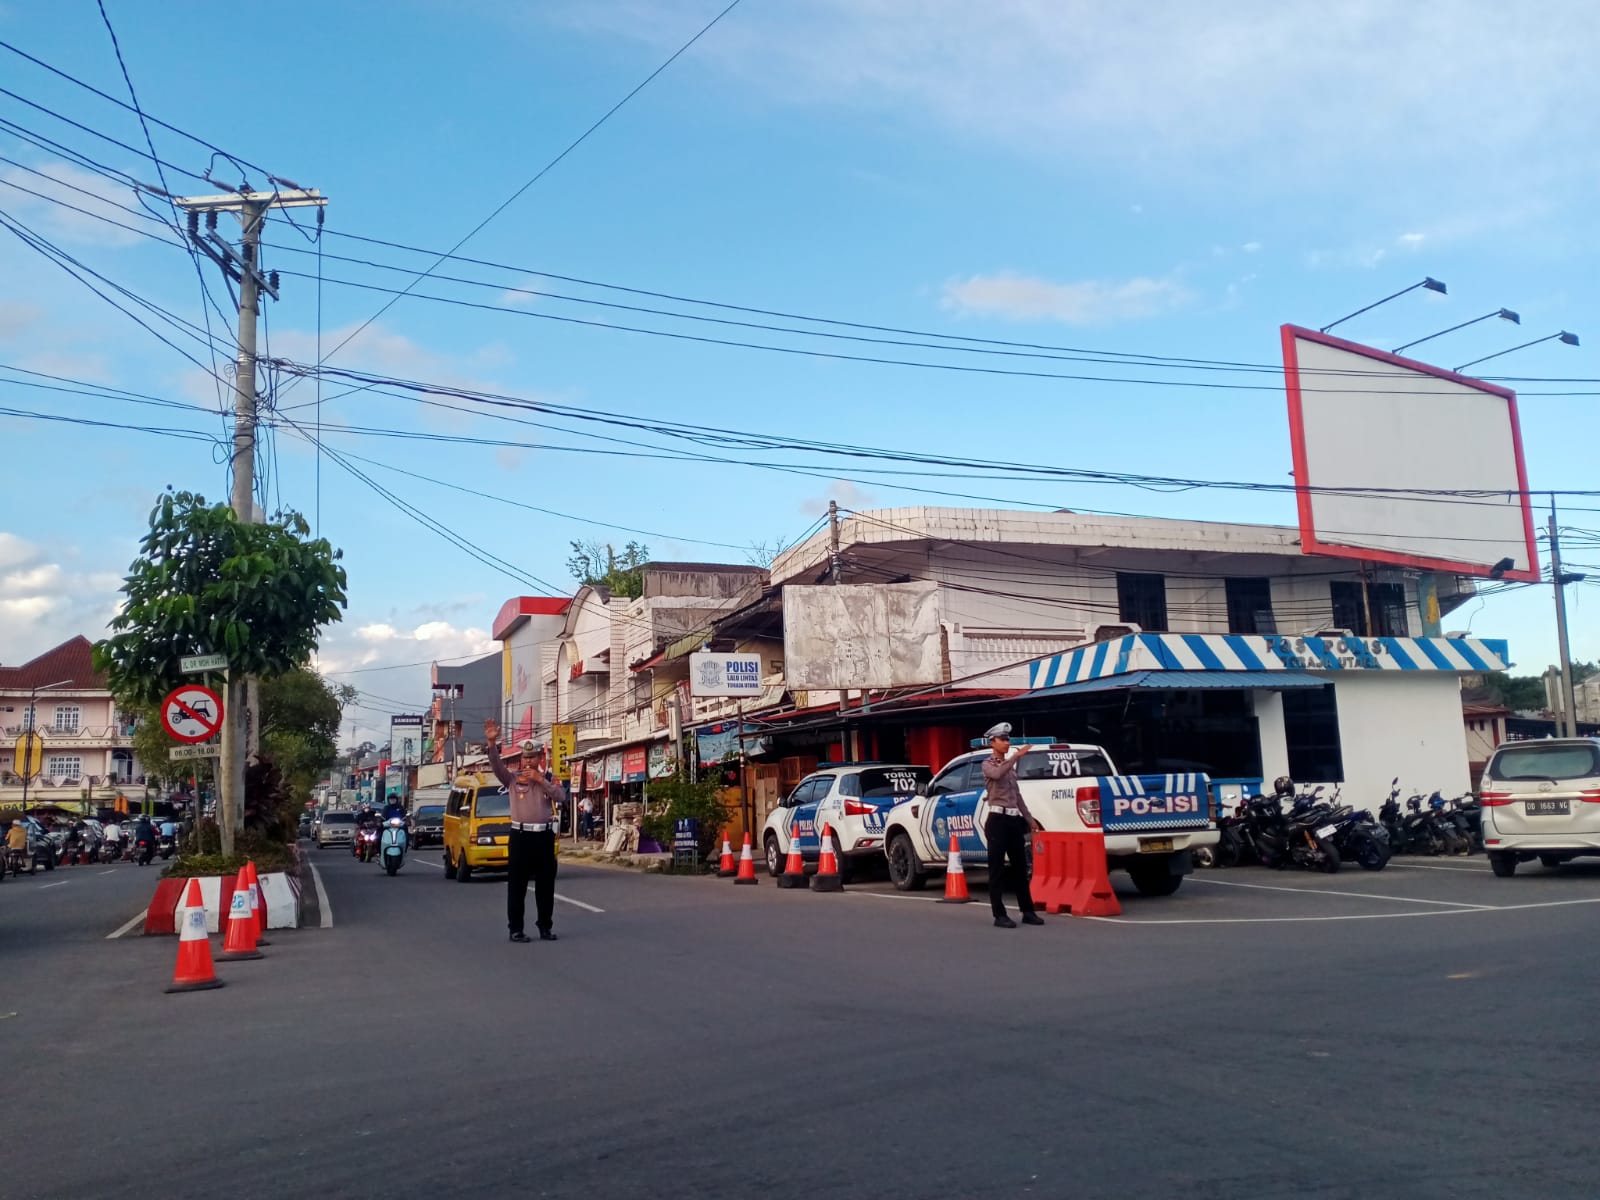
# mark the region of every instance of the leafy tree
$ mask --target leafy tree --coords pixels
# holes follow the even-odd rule
[[[569,542],[573,552],[566,564],[572,577],[587,586],[605,587],[613,595],[634,599],[643,593],[643,568],[649,561],[649,547],[630,540],[619,555],[612,545],[590,540]]]
[[[1547,708],[1547,699],[1543,679],[1538,676],[1513,676],[1503,672],[1490,672],[1483,677],[1483,690],[1487,697],[1514,711],[1538,711]]]
[[[262,752],[276,767],[289,794],[302,797],[339,758],[337,739],[342,721],[343,708],[357,699],[356,690],[346,685],[329,685],[322,677],[302,666],[278,676],[262,680],[260,690]]]
[[[124,605],[111,622],[113,634],[95,646],[95,666],[108,674],[112,691],[125,704],[156,704],[172,688],[184,682],[179,659],[190,654],[224,653],[229,663],[228,708],[240,710],[247,676],[276,677],[309,660],[322,627],[340,619],[346,600],[346,572],[337,562],[343,555],[323,539],[311,540],[309,524],[298,513],[284,510],[260,525],[241,521],[225,504],[208,504],[201,495],[167,489],[151,512],[149,529],[123,583]],[[221,771],[219,812],[224,855],[233,853],[233,835],[241,823],[244,785],[242,755]]]

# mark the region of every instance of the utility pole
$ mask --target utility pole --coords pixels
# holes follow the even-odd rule
[[[267,214],[272,208],[323,207],[327,202],[318,191],[298,189],[257,192],[240,189],[237,193],[176,199],[174,203],[188,214],[188,237],[239,289],[231,507],[239,520],[253,524],[256,517],[254,494],[257,431],[256,354],[260,293],[278,299],[277,272],[267,276],[260,271],[261,229]],[[224,855],[232,855],[235,832],[242,826],[247,758],[259,754],[259,722],[254,718],[258,695],[257,682],[230,669],[225,686],[220,769],[218,773],[218,824]],[[242,231],[238,251],[216,232],[217,213],[230,212],[238,216]]]
[[[841,583],[840,533],[837,501],[829,500],[830,550],[830,584],[836,586]]]
[[[1552,492],[1549,534],[1558,640],[1561,697],[1563,711],[1559,729],[1562,736],[1573,737],[1577,735],[1577,716],[1575,706],[1575,693],[1569,647],[1564,590],[1567,583],[1580,581],[1587,576],[1580,574],[1566,574],[1562,571],[1555,497]]]

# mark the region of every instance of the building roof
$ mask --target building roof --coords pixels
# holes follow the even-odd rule
[[[109,690],[108,676],[94,670],[92,662],[92,643],[80,634],[19,666],[0,666],[0,690],[25,691],[65,682],[79,689],[94,690]]]
[[[492,637],[497,640],[503,640],[531,616],[564,616],[571,602],[571,597],[518,596],[507,600],[500,609],[492,626]]]

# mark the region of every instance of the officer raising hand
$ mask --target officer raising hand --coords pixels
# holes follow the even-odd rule
[[[995,927],[1015,928],[1016,924],[1006,913],[1002,892],[1008,887],[1016,893],[1023,925],[1043,925],[1035,910],[1027,876],[1026,846],[1030,829],[1042,829],[1027,807],[1016,778],[1018,758],[1030,750],[1030,746],[1011,747],[1011,724],[1001,722],[986,732],[993,755],[981,764],[987,789],[989,812],[984,826],[988,852],[989,892]]]

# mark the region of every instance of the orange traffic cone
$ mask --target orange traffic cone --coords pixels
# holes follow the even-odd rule
[[[267,914],[265,901],[260,884],[259,875],[252,861],[247,861],[246,867],[249,873],[252,915],[255,920],[256,947],[271,945],[265,935],[267,927]]]
[[[216,977],[207,935],[206,914],[198,880],[191,879],[186,893],[177,960],[172,984],[166,989],[168,993],[219,988],[224,984]]]
[[[824,824],[821,835],[821,845],[818,870],[809,882],[811,890],[819,892],[842,892],[843,886],[834,849],[830,825]]]
[[[226,919],[224,946],[220,956],[225,961],[256,959],[266,957],[257,950],[256,921],[251,905],[249,885],[249,864],[240,870],[233,890]]]
[[[752,851],[750,834],[746,831],[739,860],[735,881],[736,885],[755,885],[759,882],[755,874],[755,866]]]
[[[785,889],[807,888],[808,882],[805,874],[803,857],[801,853],[797,837],[792,835],[784,872],[777,880],[777,887]]]
[[[944,895],[940,903],[961,904],[969,902],[970,898],[960,851],[958,837],[952,834],[947,861]]]
[[[733,853],[729,839],[728,831],[724,828],[723,833],[721,856],[718,873],[718,878],[730,878],[735,876],[737,872]]]

